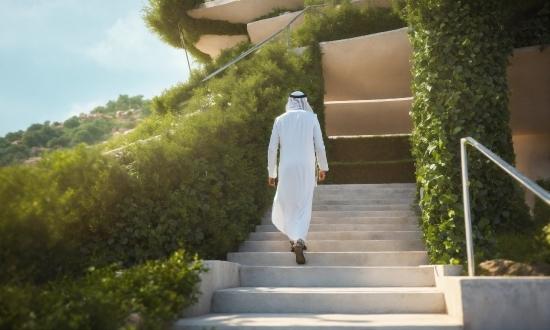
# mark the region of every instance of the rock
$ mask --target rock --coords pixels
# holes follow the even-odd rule
[[[140,313],[131,313],[125,320],[126,326],[130,326],[136,329],[142,329],[143,327],[144,322],[143,318]]]
[[[530,264],[532,265],[512,261],[508,260],[498,259],[486,261],[480,264],[480,268],[481,268],[485,271],[485,275],[492,276],[550,276],[550,265],[546,264]]]

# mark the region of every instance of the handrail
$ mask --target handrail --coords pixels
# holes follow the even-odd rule
[[[475,276],[473,245],[470,208],[469,190],[468,183],[468,173],[466,149],[466,142],[477,149],[484,155],[500,167],[507,173],[539,197],[545,202],[550,205],[550,193],[544,190],[544,189],[528,178],[476,140],[470,137],[460,139],[461,147],[461,156],[462,178],[463,193],[464,213],[467,251],[468,271],[469,276],[471,277]]]
[[[251,53],[259,49],[260,47],[274,38],[286,29],[288,28],[288,35],[287,44],[290,49],[290,25],[310,8],[321,7],[325,6],[327,4],[319,4],[317,5],[311,5],[306,7],[302,10],[292,19],[283,27],[272,35],[256,45],[247,51],[231,61],[227,63],[217,70],[210,74],[202,80],[203,83],[207,81],[214,76],[218,74],[226,69],[230,66],[239,61]]]

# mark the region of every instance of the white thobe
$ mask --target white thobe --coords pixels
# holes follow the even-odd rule
[[[301,110],[291,110],[276,118],[271,136],[268,153],[268,165],[269,177],[274,178],[279,177],[278,184],[272,211],[272,222],[279,230],[288,236],[290,240],[296,241],[299,239],[306,240],[311,219],[312,209],[313,192],[316,185],[316,170],[315,157],[321,170],[328,171],[328,165],[321,131],[317,116],[313,112]],[[277,151],[280,143],[280,163],[277,171]]]

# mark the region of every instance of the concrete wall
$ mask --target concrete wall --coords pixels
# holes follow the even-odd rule
[[[548,329],[550,329],[550,278],[538,277],[459,277],[455,276],[447,277],[440,277],[435,279],[437,287],[444,292],[449,315],[464,324],[465,330]]]
[[[399,98],[412,97],[411,88],[412,76],[411,71],[412,48],[406,33],[406,28],[397,30],[348,39],[321,43],[324,55],[322,63],[326,89],[325,101],[365,100]]]
[[[410,134],[413,126],[412,119],[409,114],[412,108],[412,97],[407,98],[380,100],[335,101],[329,102],[325,102],[326,130],[328,136],[363,135],[404,134]]]
[[[507,69],[509,87],[512,93],[510,99],[510,104],[511,118],[510,125],[514,135],[527,135],[550,134],[550,49],[548,48],[541,53],[538,47],[528,47],[514,50],[513,57],[510,58],[512,65]]]
[[[218,57],[220,53],[223,49],[234,47],[237,43],[248,40],[248,36],[244,35],[202,35],[198,42],[195,45],[196,48],[214,58]]]
[[[257,18],[270,13],[275,8],[280,7],[292,9],[298,9],[304,5],[304,0],[218,0],[202,4],[198,9],[190,10],[187,13],[194,18],[204,18],[214,20],[224,20],[233,23],[242,23],[246,24],[251,22]]]
[[[187,308],[183,312],[183,316],[187,318],[203,315],[211,312],[211,306],[213,293],[217,290],[226,288],[239,287],[240,285],[240,264],[230,262],[214,260],[205,260],[203,262],[209,271],[200,275],[201,281],[199,288],[202,293],[197,304]]]
[[[550,132],[549,134],[531,135],[513,135],[514,150],[516,155],[516,168],[529,178],[533,180],[550,178]],[[529,191],[526,191],[526,201],[531,207],[534,207],[534,194]]]

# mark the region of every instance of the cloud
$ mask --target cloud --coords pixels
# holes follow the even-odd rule
[[[133,11],[123,18],[119,18],[116,23],[106,30],[104,39],[86,48],[84,52],[87,56],[102,66],[114,70],[124,70],[154,72],[159,73],[180,70],[187,75],[188,70],[184,52],[173,48],[161,42],[150,33],[145,26],[138,12]]]

